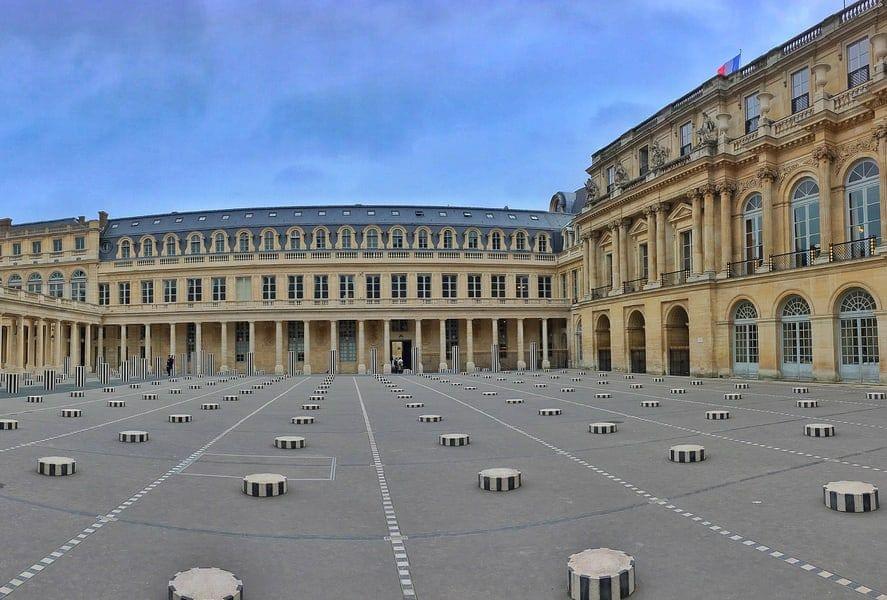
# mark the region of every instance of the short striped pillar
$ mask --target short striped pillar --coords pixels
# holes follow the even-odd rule
[[[51,391],[55,389],[57,381],[56,378],[56,370],[49,368],[44,369],[43,376],[43,387],[45,391]]]
[[[540,408],[537,413],[541,416],[557,416],[562,414],[562,408]]]
[[[495,343],[491,345],[491,363],[490,372],[500,372],[499,343]],[[453,372],[460,372],[457,370]]]
[[[125,383],[129,381],[130,375],[130,366],[129,362],[125,362],[121,363],[119,369],[119,374],[121,382]]]
[[[694,444],[681,444],[670,447],[668,455],[670,461],[680,463],[687,463],[700,462],[705,460],[705,450],[703,446]]]
[[[482,490],[489,491],[510,491],[519,488],[522,484],[520,471],[512,468],[492,468],[483,470],[478,473],[478,485]]]
[[[711,410],[706,412],[706,420],[725,420],[730,418],[730,412],[726,410]]]
[[[290,350],[287,353],[287,374],[291,375],[295,375],[297,371],[297,352]]]
[[[106,362],[99,364],[98,374],[100,383],[103,385],[107,385],[110,383],[111,373],[110,364]]]
[[[636,590],[634,558],[623,552],[606,548],[595,548],[571,555],[568,560],[568,595],[573,600],[615,600],[628,597]]]
[[[74,459],[66,457],[57,456],[39,457],[37,471],[40,474],[50,476],[65,476],[74,474],[76,470],[76,463]]]
[[[835,481],[823,485],[823,499],[826,506],[831,509],[841,512],[861,513],[876,511],[879,507],[879,491],[877,487],[869,483],[857,481]]]
[[[641,407],[649,408],[653,408],[661,406],[660,405],[660,401],[658,400],[642,400],[641,403]]]
[[[451,346],[451,351],[450,372],[455,373],[459,373],[461,370],[459,347],[458,345]],[[443,362],[444,357],[441,357]]]
[[[154,356],[154,372],[153,374],[155,378],[161,378],[165,373],[165,361],[164,357],[160,356]]]
[[[71,356],[66,356],[63,360],[63,369],[62,374],[67,378],[71,373]]]
[[[246,374],[249,376],[254,376],[255,374],[254,352],[247,352],[246,357]]]
[[[16,395],[19,391],[21,379],[21,374],[17,373],[6,373],[6,392],[11,395]]]
[[[127,431],[122,431],[118,433],[118,441],[126,443],[141,443],[149,441],[149,435],[147,431],[129,430]]]
[[[439,434],[439,444],[443,446],[465,446],[470,444],[470,438],[469,434],[457,433],[451,433],[447,434]]]
[[[307,439],[301,436],[277,436],[274,440],[275,447],[282,449],[299,449],[307,447]]]
[[[818,407],[818,400],[814,399],[808,400],[796,400],[796,404],[798,408],[814,408]]]
[[[83,388],[85,386],[86,374],[86,370],[84,366],[79,365],[74,368],[75,387],[79,388]]]
[[[336,374],[338,367],[338,350],[334,348],[329,350],[329,374]]]
[[[271,473],[259,473],[245,476],[243,479],[242,490],[244,494],[255,497],[271,497],[285,494],[287,490],[287,478],[283,475]]]
[[[529,355],[528,370],[533,371],[538,370],[537,357],[537,342],[534,341],[529,344]]]
[[[804,431],[804,435],[811,437],[832,437],[836,435],[835,427],[833,424],[819,423],[811,423],[809,424],[805,424]]]
[[[617,430],[617,424],[610,422],[598,422],[589,424],[588,429],[589,433],[598,434],[606,434],[615,433]]]

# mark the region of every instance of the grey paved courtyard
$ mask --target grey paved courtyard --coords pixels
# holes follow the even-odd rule
[[[659,384],[646,374],[629,380],[610,372],[607,385],[598,384],[598,374],[574,372],[494,376],[389,377],[413,399],[404,399],[371,376],[337,375],[319,411],[300,409],[323,376],[287,378],[228,403],[221,398],[270,377],[238,379],[191,391],[188,380],[132,389],[118,383],[113,394],[92,386],[83,398],[70,398],[66,387],[44,395],[44,403],[26,403],[27,387],[16,397],[0,396],[0,418],[18,419],[19,429],[0,431],[0,518],[3,524],[3,550],[0,554],[0,597],[40,599],[163,599],[171,575],[194,566],[219,566],[242,578],[245,598],[567,599],[567,556],[587,548],[608,547],[626,551],[637,559],[637,599],[756,598],[886,598],[887,509],[865,514],[843,514],[824,507],[821,485],[836,480],[887,481],[887,400],[867,400],[866,393],[883,387],[806,384],[809,394],[795,394],[791,383],[750,381],[748,390],[734,390],[734,381],[712,379],[693,387],[687,378],[667,377]],[[290,478],[287,495],[254,499],[239,491],[243,474],[277,472]],[[507,493],[484,492],[477,485],[478,470],[502,466],[521,470],[523,487]],[[77,460],[76,474],[49,478],[36,473],[38,456],[65,455]],[[667,448],[682,442],[705,445],[706,461],[692,465],[668,462]],[[308,448],[284,451],[273,446],[275,435],[305,435]],[[805,423],[833,423],[836,438],[805,437]],[[437,443],[440,433],[470,433],[470,446],[444,447]],[[118,443],[119,430],[148,430],[148,443]],[[617,422],[616,434],[589,434],[589,422]],[[729,420],[706,420],[706,410],[729,408]],[[82,408],[81,418],[60,418],[60,407]],[[193,414],[192,423],[169,423],[172,413]],[[293,425],[292,416],[313,414],[315,424]],[[441,414],[441,423],[419,423],[419,414]],[[819,399],[819,408],[797,408],[800,399]],[[560,416],[539,416],[539,408],[562,408]],[[200,410],[201,402],[219,402],[221,410]],[[107,407],[108,399],[125,399],[125,408]],[[660,408],[643,408],[640,402],[660,399]],[[741,400],[724,400],[724,393],[741,392]],[[142,400],[142,393],[157,391],[158,400]],[[424,408],[405,408],[405,402],[424,402]]]

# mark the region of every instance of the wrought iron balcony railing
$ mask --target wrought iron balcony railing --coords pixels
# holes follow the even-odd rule
[[[681,285],[687,282],[690,274],[690,269],[683,269],[676,271],[661,274],[660,280],[663,287],[668,286]]]
[[[797,250],[792,252],[770,255],[769,263],[771,271],[781,271],[790,270],[812,266],[820,254],[820,247],[815,247],[807,250]]]
[[[829,253],[829,262],[846,261],[869,257],[875,255],[876,239],[875,235],[857,240],[853,240],[835,244],[830,244]]]
[[[763,260],[759,258],[741,261],[731,262],[727,264],[727,276],[730,278],[742,277],[754,274],[757,268],[763,264]]]

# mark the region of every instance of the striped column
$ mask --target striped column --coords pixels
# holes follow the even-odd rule
[[[294,351],[288,351],[287,356],[287,373],[292,376],[296,374],[297,357],[297,353]]]
[[[203,374],[210,376],[215,375],[214,353],[203,353],[204,363]]]
[[[130,367],[129,362],[125,361],[120,364],[120,369],[119,373],[121,382],[124,383],[128,382],[130,377]]]
[[[254,352],[248,352],[246,358],[246,373],[249,377],[255,375]]]
[[[71,356],[65,356],[63,363],[63,374],[66,378],[70,376],[71,372]]]
[[[530,371],[534,371],[538,370],[537,357],[537,342],[530,342],[529,349],[529,361],[528,368]]]
[[[370,347],[370,356],[369,373],[374,375],[378,373],[378,364],[377,347],[374,345]]]
[[[111,372],[110,368],[110,364],[106,362],[101,362],[98,369],[99,380],[102,385],[107,386],[110,382]]]
[[[499,345],[495,343],[491,345],[491,366],[490,368],[491,372],[500,372]]]
[[[419,348],[417,346],[413,346],[411,352],[411,359],[412,373],[416,374],[420,372],[419,367],[421,359],[420,354]]]
[[[329,350],[329,374],[336,374],[338,366],[338,350],[334,348]]]
[[[153,360],[154,360],[154,374],[155,378],[160,378],[165,372],[165,359],[161,356],[155,356]]]
[[[452,345],[451,348],[451,360],[450,364],[452,373],[457,374],[461,371],[460,366],[459,345]],[[440,362],[444,362],[443,360]]]
[[[43,386],[45,391],[51,391],[55,389],[56,383],[56,374],[55,370],[50,368],[46,368],[43,372]]]
[[[13,395],[19,393],[20,381],[20,374],[16,373],[6,373],[6,390],[8,394]]]
[[[75,367],[74,378],[75,376],[75,387],[79,388],[83,388],[85,386],[86,370],[84,366],[79,365]]]
[[[187,365],[188,353],[180,353],[176,362],[178,366],[177,371],[180,376],[188,375],[187,369]]]

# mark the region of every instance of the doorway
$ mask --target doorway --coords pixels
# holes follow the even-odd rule
[[[399,359],[403,361],[403,369],[412,369],[412,340],[391,340],[391,356],[393,361]]]
[[[680,306],[676,306],[669,312],[666,324],[669,374],[686,376],[690,375],[689,344],[689,318],[685,309]]]

